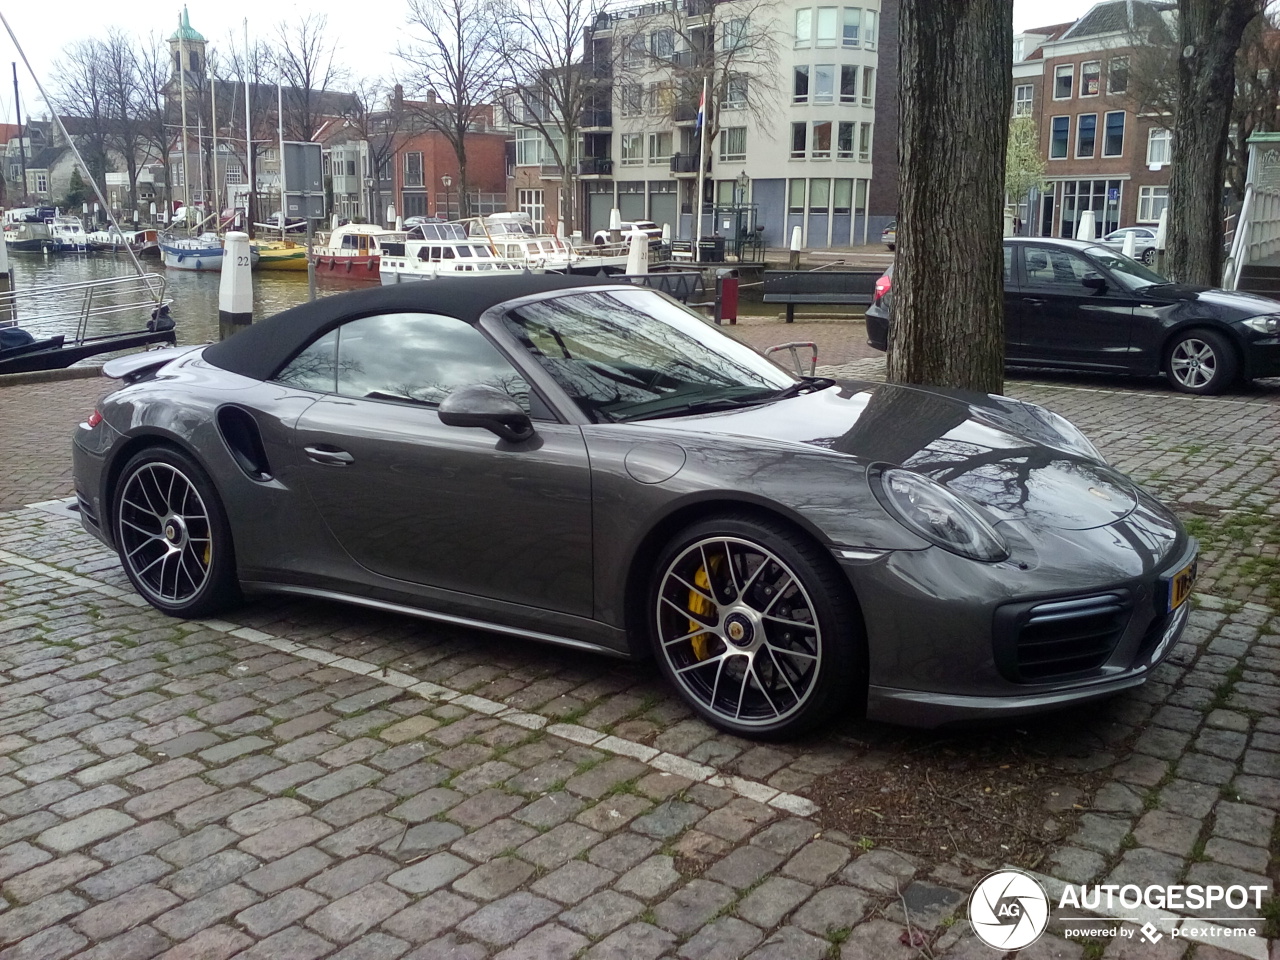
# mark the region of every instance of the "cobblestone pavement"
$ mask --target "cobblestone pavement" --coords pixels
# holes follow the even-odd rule
[[[60,508],[0,511],[0,958],[436,958],[735,958],[987,958],[1001,955],[973,938],[962,909],[973,884],[996,862],[905,854],[826,827],[815,786],[829,773],[894,766],[924,784],[935,761],[920,745],[943,742],[952,757],[976,756],[989,746],[990,730],[914,735],[852,719],[806,742],[765,746],[718,733],[692,717],[649,668],[314,601],[257,600],[223,621],[179,622],[155,613],[131,591],[116,560]],[[1009,394],[1044,403],[1080,424],[1111,460],[1201,523],[1207,562],[1190,627],[1172,657],[1143,688],[1104,704],[1017,726],[1016,734],[1043,762],[1045,827],[1061,837],[1038,869],[1054,882],[1251,884],[1273,891],[1280,862],[1280,610],[1263,569],[1276,556],[1278,390],[1267,384],[1231,398],[1188,398],[1154,387],[1066,379],[1011,380]],[[1122,915],[1157,923],[1162,940],[1075,938],[1060,919],[1022,958],[1280,958],[1280,948],[1259,938],[1175,939],[1174,918],[1147,910]],[[105,385],[80,382],[48,393],[0,387],[0,411],[46,419],[70,411],[51,439],[28,435],[32,456],[47,456]],[[15,466],[0,475],[0,495],[27,503],[67,489]],[[874,376],[879,360],[856,360],[843,371]],[[5,450],[24,459],[5,418]]]

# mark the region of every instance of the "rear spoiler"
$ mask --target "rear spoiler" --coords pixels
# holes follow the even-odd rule
[[[109,378],[122,380],[128,383],[135,382],[156,371],[161,367],[195,350],[201,349],[204,345],[183,345],[154,350],[145,351],[109,360],[102,367],[103,375]]]

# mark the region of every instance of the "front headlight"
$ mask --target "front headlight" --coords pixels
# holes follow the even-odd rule
[[[1252,318],[1242,321],[1242,325],[1256,332],[1267,334],[1275,334],[1280,333],[1280,316],[1276,315],[1269,315]]]
[[[1009,554],[1007,545],[975,507],[940,484],[920,474],[900,468],[881,467],[871,469],[870,477],[872,488],[880,502],[899,522],[931,543],[963,557],[986,562],[1003,561]]]

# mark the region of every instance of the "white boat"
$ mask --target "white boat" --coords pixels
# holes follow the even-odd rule
[[[482,280],[500,273],[521,270],[521,266],[497,254],[487,240],[467,235],[461,223],[429,223],[416,226],[409,230],[404,243],[383,243],[379,274],[382,285],[434,279],[443,276]]]
[[[87,236],[79,219],[71,216],[55,216],[48,221],[50,236],[54,243],[56,252],[86,252],[88,248],[87,243]]]
[[[534,273],[574,273],[579,274],[624,273],[627,267],[629,244],[625,243],[614,248],[603,249],[598,247],[576,248],[566,239],[548,234],[539,234],[534,230],[530,216],[520,212],[504,212],[471,221],[469,228],[473,235],[484,234],[499,255]]]

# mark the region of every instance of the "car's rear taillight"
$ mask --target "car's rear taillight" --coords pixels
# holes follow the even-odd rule
[[[875,300],[879,300],[890,290],[891,284],[891,276],[887,273],[878,278],[875,284],[874,291],[874,296]]]
[[[100,412],[95,408],[89,416],[86,421],[87,426],[92,429],[99,425],[102,422],[103,418]]]

